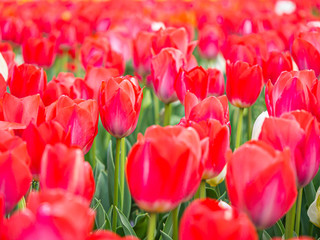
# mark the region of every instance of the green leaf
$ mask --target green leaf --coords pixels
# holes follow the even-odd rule
[[[218,199],[218,195],[215,189],[211,188],[212,187],[207,187],[206,190],[206,195],[208,198],[217,199]]]
[[[99,182],[98,181],[99,176],[101,172],[105,170],[105,166],[104,165],[97,156],[96,158],[96,164],[94,169],[93,172],[95,183]]]
[[[161,230],[160,229],[161,236],[163,240],[172,240],[172,238],[167,234]]]
[[[134,226],[133,228],[135,232],[139,238],[140,239],[144,239],[146,237],[148,225],[149,217],[150,216],[146,213],[142,214],[141,214],[136,217]]]
[[[268,232],[264,230],[262,236],[262,240],[271,240],[271,236],[267,233]]]
[[[95,207],[93,208],[96,212],[95,222],[96,228],[96,229],[100,229],[111,230],[111,227],[110,220],[107,214],[102,205],[100,200],[96,199],[93,199],[94,204],[95,202]]]
[[[109,194],[108,181],[108,177],[106,172],[105,171],[101,171],[99,175],[98,179],[96,183],[96,189],[95,193],[94,198],[100,201],[105,211],[106,211],[110,208],[111,204],[111,203],[108,196]]]
[[[168,216],[164,225],[163,232],[167,234],[168,236],[172,236],[173,229],[172,228],[173,223],[172,222],[172,211],[171,211]],[[161,234],[160,240],[163,239]]]
[[[120,223],[122,227],[125,234],[125,235],[129,235],[137,237],[137,236],[135,232],[131,226],[128,220],[124,214],[117,208],[116,209],[116,210],[118,214],[119,220],[120,218]]]

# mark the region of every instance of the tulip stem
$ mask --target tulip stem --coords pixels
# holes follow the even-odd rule
[[[153,91],[153,97],[154,107],[154,111],[155,125],[159,125],[159,110],[160,112],[159,107],[159,100],[156,94]]]
[[[154,238],[154,234],[156,226],[156,217],[157,217],[156,213],[150,213],[150,216],[148,228],[147,240],[153,240]]]
[[[117,214],[116,207],[118,207],[118,193],[119,169],[119,161],[120,147],[121,139],[116,138],[116,148],[115,163],[114,182],[114,199],[113,204],[114,206],[112,222],[112,231],[115,232],[116,232],[117,222]]]
[[[299,237],[300,228],[300,224],[301,212],[302,202],[303,188],[301,187],[298,192],[297,209],[296,218],[295,227],[295,231],[298,237]]]
[[[176,208],[172,210],[172,214],[173,228],[173,234],[172,239],[174,240],[178,240],[178,218],[179,206],[177,207]]]
[[[199,186],[200,190],[200,194],[199,198],[202,199],[206,198],[206,184],[205,180],[201,180],[200,187]]]
[[[125,169],[125,163],[126,151],[125,138],[122,138],[121,141],[121,160],[120,177],[120,183],[121,201],[121,209],[123,212],[124,205],[123,207],[124,201],[124,187],[125,175],[124,177]]]
[[[165,108],[164,119],[163,127],[164,126],[170,125],[170,120],[172,108],[170,102],[169,104],[165,104]]]
[[[247,128],[248,136],[248,140],[250,140],[252,135],[252,106],[248,108],[248,121]]]
[[[286,215],[286,219],[285,232],[285,239],[289,239],[293,237],[294,225],[296,209],[296,201],[289,211]]]
[[[238,122],[237,129],[236,142],[235,147],[236,149],[240,146],[241,140],[242,125],[243,119],[243,114],[244,108],[239,108]]]
[[[94,139],[91,149],[91,166],[93,170],[96,164],[95,159],[96,161],[96,139]]]

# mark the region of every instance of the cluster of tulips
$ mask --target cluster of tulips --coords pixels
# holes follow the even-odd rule
[[[320,2],[292,0],[245,1],[237,0],[205,1],[71,1],[5,1],[0,3],[0,240],[121,240],[205,240],[212,239],[227,240],[290,239],[311,240],[320,237],[320,190],[316,191],[320,184],[320,82]]]

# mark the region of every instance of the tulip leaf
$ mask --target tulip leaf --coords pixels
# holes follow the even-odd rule
[[[218,199],[218,194],[215,189],[211,188],[212,187],[207,187],[206,190],[206,195],[208,198],[217,199]]]
[[[166,222],[164,224],[163,232],[167,234],[168,236],[172,236],[172,230],[173,232],[172,225],[173,225],[172,220],[172,210],[167,217]],[[163,238],[161,235],[160,240],[162,239],[163,240]]]
[[[98,179],[96,183],[96,189],[95,193],[94,198],[100,200],[103,207],[106,212],[110,207],[111,203],[108,197],[109,193],[109,189],[105,186],[108,186],[108,177],[106,172],[105,171],[101,171],[99,175]]]
[[[131,203],[132,201],[131,196],[127,183],[127,181],[125,181],[124,186],[124,195],[123,208],[123,212],[126,217],[129,218],[131,209]]]
[[[101,203],[101,201],[95,198],[96,199],[92,199],[94,200],[92,201],[96,203],[94,208],[93,208],[96,212],[95,223],[96,229],[100,229],[111,230],[111,226],[109,217],[108,216]]]
[[[98,178],[100,174],[104,169],[105,171],[105,167],[104,165],[97,156],[96,158],[96,164],[94,170],[93,168],[93,172],[95,183],[99,182],[98,181]]]
[[[136,233],[135,232],[131,226],[128,220],[124,214],[117,208],[116,209],[116,210],[118,214],[118,216],[120,220],[121,225],[125,234],[125,235],[129,235],[137,237]]]
[[[172,240],[172,238],[166,233],[161,230],[160,229],[161,236],[163,240]]]
[[[262,240],[271,240],[271,236],[267,233],[268,232],[264,230],[262,234]]]
[[[144,239],[146,237],[148,225],[149,215],[146,213],[145,213],[137,216],[135,220],[134,226],[133,228],[139,238],[140,239]]]

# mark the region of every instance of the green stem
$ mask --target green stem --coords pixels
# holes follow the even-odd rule
[[[169,103],[170,104],[165,104],[165,108],[164,119],[163,127],[164,126],[170,125],[170,120],[172,108],[171,104]]]
[[[243,118],[243,113],[244,109],[242,108],[240,108],[239,111],[238,123],[237,128],[236,142],[235,146],[236,150],[240,145],[241,139],[242,126]]]
[[[205,180],[202,180],[200,184],[200,188],[199,186],[200,190],[200,194],[199,198],[202,199],[206,198],[206,184]]]
[[[248,124],[247,129],[248,131],[247,130],[248,134],[248,140],[250,140],[252,135],[252,107],[254,106],[252,106],[248,108]]]
[[[150,216],[148,228],[147,240],[153,240],[154,238],[154,234],[156,226],[156,215],[157,217],[156,213],[150,213]]]
[[[298,194],[297,207],[296,218],[295,227],[295,231],[298,237],[299,237],[300,227],[301,212],[302,202],[303,189],[302,186],[299,190]]]
[[[26,206],[26,202],[24,197],[22,197],[20,201],[18,203],[18,210],[21,210],[25,208]]]
[[[159,100],[156,94],[153,91],[153,95],[154,109],[154,113],[155,125],[159,125],[159,110],[160,112],[159,107],[160,109],[159,104]]]
[[[293,237],[294,225],[296,209],[296,201],[289,211],[286,215],[286,219],[285,234],[285,239],[289,239]]]
[[[257,230],[258,234],[258,239],[261,240],[263,236],[263,230]]]
[[[178,240],[178,218],[179,206],[177,207],[176,208],[172,210],[172,214],[173,228],[173,233],[172,237],[174,237],[171,239],[176,240]]]
[[[124,195],[124,191],[125,173],[125,163],[126,151],[125,138],[122,138],[121,141],[121,160],[120,177],[120,183],[121,201],[121,209],[123,212]]]
[[[91,149],[91,154],[90,152],[91,158],[91,166],[93,170],[96,164],[96,160],[95,162],[96,158],[96,139],[94,139]]]
[[[114,206],[112,224],[112,231],[115,232],[116,232],[117,222],[117,212],[115,207],[118,207],[118,193],[119,169],[119,159],[120,147],[121,139],[116,138],[116,148],[115,163],[114,182],[114,199],[113,204]]]

